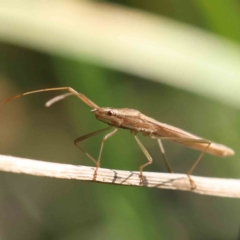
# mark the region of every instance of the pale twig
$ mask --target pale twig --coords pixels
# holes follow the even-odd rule
[[[225,179],[201,177],[191,176],[197,186],[196,189],[192,190],[187,175],[183,174],[144,172],[144,181],[142,185],[140,185],[139,172],[127,171],[113,170],[100,168],[97,173],[97,177],[96,182],[122,185],[152,187],[166,189],[190,191],[201,194],[216,196],[227,197],[240,198],[240,180],[234,179]],[[87,181],[92,181],[95,169],[94,167],[78,166],[67,164],[54,163],[8,156],[0,155],[0,171],[10,172],[40,176],[51,177],[65,179],[73,179]]]

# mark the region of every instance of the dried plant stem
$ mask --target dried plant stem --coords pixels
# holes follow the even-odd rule
[[[174,174],[164,173],[144,172],[144,183],[140,186],[139,176],[139,172],[114,170],[99,168],[96,182],[101,183],[106,183],[122,185],[152,187],[167,189],[190,191],[201,194],[216,196],[227,197],[240,198],[240,180],[232,179],[225,179],[201,177],[192,176],[197,188],[192,191],[186,174]],[[62,164],[21,158],[9,156],[0,155],[0,171],[25,174],[66,179],[73,179],[87,181],[92,181],[94,172],[94,167],[78,166],[67,164]]]

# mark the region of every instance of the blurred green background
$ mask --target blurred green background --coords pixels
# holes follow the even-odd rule
[[[56,239],[63,240],[86,239],[205,239],[237,239],[240,221],[239,200],[198,195],[186,192],[110,185],[68,180],[45,178],[7,173],[0,173],[0,239]],[[163,76],[154,81],[149,77],[136,74],[126,71],[119,71],[117,67],[105,64],[98,59],[92,59],[84,53],[79,59],[69,53],[64,54],[41,49],[22,41],[15,42],[1,36],[0,51],[0,92],[2,100],[19,93],[49,87],[69,86],[89,97],[99,106],[121,108],[126,107],[136,109],[151,117],[235,149],[236,155],[225,159],[206,154],[194,172],[194,175],[228,178],[240,178],[239,147],[240,141],[239,132],[240,116],[239,111],[240,101],[232,105],[211,96],[211,91],[215,91],[221,84],[208,89],[208,96],[186,88],[180,80],[174,88]],[[91,161],[74,146],[73,141],[80,136],[104,127],[105,125],[95,119],[89,107],[73,96],[49,108],[44,107],[45,102],[62,92],[48,92],[24,97],[1,107],[0,129],[1,139],[0,149],[2,154],[48,161],[81,165],[92,165]],[[227,1],[222,0],[214,1],[199,0],[143,1],[126,0],[113,2],[126,7],[131,11],[142,10],[141,14],[151,13],[158,17],[162,16],[215,34],[218,39],[225,38],[239,44],[240,40],[240,2],[231,0]],[[121,130],[106,143],[102,158],[102,167],[126,170],[136,170],[146,160],[131,134],[127,131]],[[190,168],[199,153],[173,143],[164,142],[168,158],[175,172],[184,173]],[[165,171],[158,146],[156,141],[140,136],[141,140],[149,151],[154,160],[153,164],[145,171]],[[81,143],[93,156],[97,156],[103,135],[99,135]],[[203,74],[199,85],[207,85]],[[106,1],[99,1],[99,6],[108,6]],[[226,86],[231,85],[231,79],[225,79]],[[13,6],[17,18],[18,7]],[[0,12],[1,23],[5,16]],[[211,61],[205,63],[207,68]]]

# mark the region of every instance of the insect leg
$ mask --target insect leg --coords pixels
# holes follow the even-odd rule
[[[161,152],[164,160],[164,163],[168,171],[168,172],[173,173],[172,169],[167,159],[164,147],[163,146],[162,141],[159,139],[157,139],[160,149]]]
[[[104,136],[102,140],[99,154],[98,159],[96,163],[96,169],[94,175],[94,180],[95,180],[97,175],[97,171],[100,166],[100,162],[102,154],[104,144],[106,140],[115,134],[118,130],[118,128],[115,128],[113,131]]]
[[[192,190],[196,188],[196,185],[190,176],[193,171],[202,158],[204,154],[208,149],[211,143],[210,141],[203,139],[186,138],[168,137],[160,137],[160,139],[165,140],[169,140],[173,141],[177,140],[177,142],[187,142],[185,141],[196,143],[201,143],[206,144],[206,148],[202,151],[197,159],[193,165],[187,173],[187,175],[189,179],[190,185],[191,183],[191,188]]]
[[[206,147],[199,156],[198,158],[190,169],[187,173],[187,175],[190,181],[192,186],[194,185],[194,188],[191,189],[194,189],[196,188],[196,186],[194,182],[191,178],[190,176],[193,171],[197,165],[200,161],[204,154],[207,150],[209,147],[211,143],[211,142],[206,140],[206,142],[204,142],[208,145]]]
[[[77,143],[93,136],[110,129],[111,128],[113,127],[111,126],[108,127],[103,129],[101,129],[96,131],[85,135],[78,138],[74,140],[75,147],[76,145],[89,159],[93,161],[96,166],[96,169],[98,168],[99,168],[98,163],[99,162],[95,159],[81,147],[77,144]],[[96,179],[95,173],[96,173],[96,170],[95,170],[93,181],[94,180]]]
[[[134,135],[135,138],[139,146],[148,160],[148,162],[144,164],[140,165],[139,169],[140,173],[139,178],[140,176],[140,183],[143,183],[143,168],[147,166],[148,165],[152,164],[152,158],[146,149],[140,141],[136,135]]]

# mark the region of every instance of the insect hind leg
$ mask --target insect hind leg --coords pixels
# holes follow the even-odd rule
[[[200,143],[206,144],[206,148],[202,151],[197,159],[193,165],[186,174],[189,180],[191,186],[191,190],[192,190],[196,189],[196,185],[194,181],[191,177],[191,174],[198,164],[202,158],[203,156],[210,146],[211,142],[207,140],[203,139],[186,138],[168,137],[161,137],[158,139],[174,141],[181,143],[181,142],[185,142]],[[161,145],[160,148],[161,150]]]
[[[191,184],[191,186],[192,190],[196,189],[196,186],[190,175],[191,175],[191,174],[198,164],[209,147],[211,143],[211,142],[206,140],[205,144],[206,143],[207,144],[206,148],[202,151],[197,159],[193,165],[187,173],[187,175]]]
[[[172,169],[167,159],[164,147],[163,146],[161,139],[157,139],[160,149],[161,152],[163,157],[164,163],[169,173],[173,173]]]

